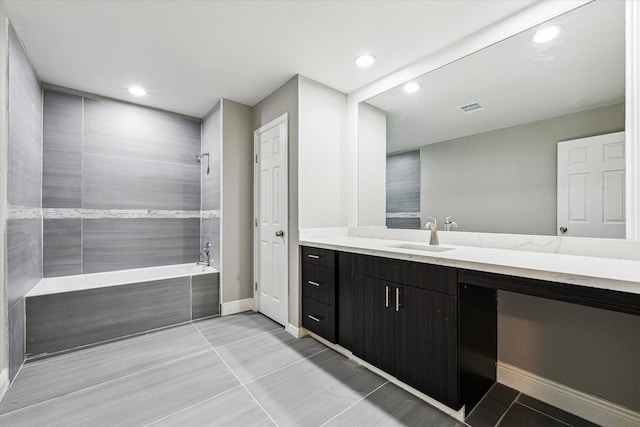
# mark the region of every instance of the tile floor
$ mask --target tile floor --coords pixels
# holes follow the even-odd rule
[[[358,365],[310,338],[295,339],[279,325],[259,314],[251,312],[196,322],[25,364],[0,405],[0,422],[1,426],[258,426],[465,426],[363,367]],[[497,426],[567,426],[586,427],[592,424],[571,424],[579,419],[498,384],[466,421],[474,427]]]
[[[542,402],[499,383],[496,383],[471,413],[466,418],[466,423],[473,427],[568,427],[597,427],[595,424]]]
[[[336,426],[370,425],[464,426],[383,379],[310,338],[295,339],[280,326],[259,314],[247,313],[197,322],[25,364],[0,405],[0,426],[244,426]]]

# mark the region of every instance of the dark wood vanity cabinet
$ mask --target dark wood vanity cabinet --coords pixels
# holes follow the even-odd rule
[[[302,324],[305,328],[336,344],[336,274],[335,263],[336,253],[330,250],[302,247],[302,261]]]
[[[302,247],[303,326],[321,336],[350,350],[358,357],[394,376],[403,382],[456,410],[466,404],[468,412],[495,382],[496,341],[496,290],[458,284],[457,268],[343,252],[326,251],[324,256],[316,249]],[[333,277],[336,281],[330,293],[334,299],[332,304],[323,296],[318,296],[319,289],[307,282],[326,275]],[[333,311],[333,320],[323,319],[319,322],[309,318],[309,313],[318,320],[319,307],[330,307]],[[331,331],[322,330],[321,325],[331,325]],[[305,259],[310,254],[314,256],[312,264]]]
[[[353,331],[352,350],[353,354],[394,376],[405,383],[451,407],[458,407],[459,402],[458,381],[458,351],[456,282],[455,269],[374,257],[355,255],[354,270],[351,280],[353,303]],[[436,276],[450,283],[435,282]],[[434,291],[433,289],[448,290],[451,294]]]

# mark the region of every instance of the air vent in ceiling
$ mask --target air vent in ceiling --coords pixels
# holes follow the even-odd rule
[[[468,113],[479,110],[483,109],[484,107],[477,102],[476,102],[458,107],[462,112]]]

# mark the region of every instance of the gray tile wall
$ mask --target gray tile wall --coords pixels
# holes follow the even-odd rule
[[[387,226],[390,228],[420,228],[420,150],[413,151],[397,154],[388,155],[386,163],[386,209],[387,215],[392,214],[404,213],[409,214],[417,214],[417,218],[387,218]]]
[[[13,28],[9,27],[9,125],[7,199],[10,211],[7,223],[7,291],[9,314],[8,318],[9,336],[9,376],[12,381],[24,361],[24,296],[42,277],[42,230],[41,207],[42,151],[42,93],[39,81]],[[24,208],[31,213],[24,218],[17,216],[12,218],[12,213],[14,208]]]
[[[196,319],[220,314],[219,275],[219,273],[192,276],[191,281],[191,289],[192,319]]]
[[[30,207],[41,207],[42,121],[42,94],[39,81],[12,27],[10,27],[9,48],[9,137],[8,160],[8,204]]]
[[[52,91],[44,91],[43,141],[44,145],[43,155],[42,202],[44,208],[82,208],[82,141],[83,99],[80,97]]]
[[[200,245],[200,220],[196,214],[194,218],[156,218],[151,214],[151,219],[115,219],[109,210],[134,210],[145,212],[150,210],[191,211],[198,212],[201,207],[201,169],[194,156],[202,152],[200,123],[178,115],[115,101],[94,99],[46,90],[44,101],[44,149],[43,204],[44,208],[72,208],[103,211],[103,219],[87,219],[80,216],[44,220],[44,275],[48,277],[197,261]]]
[[[199,253],[198,249],[200,221],[197,217],[184,219],[83,219],[83,230],[82,273],[91,273],[154,266],[195,262]]]
[[[51,277],[76,274],[82,274],[82,219],[44,219],[43,224],[44,233],[43,238],[44,269],[43,274],[46,277]]]
[[[201,249],[209,241],[212,245],[212,252],[211,254],[212,264],[216,269],[220,269],[220,219],[219,215],[220,207],[220,185],[221,133],[221,103],[219,102],[205,119],[202,124],[202,153],[206,152],[210,153],[210,172],[207,176],[207,165],[204,161],[201,169],[202,185],[202,207],[203,211],[212,211],[217,212],[217,216],[208,215],[203,215],[201,223],[201,238],[200,243]]]

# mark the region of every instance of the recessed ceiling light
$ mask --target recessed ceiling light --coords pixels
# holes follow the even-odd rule
[[[146,92],[142,87],[138,86],[130,86],[128,90],[132,95],[141,97],[146,95]]]
[[[531,40],[535,43],[541,44],[546,43],[556,38],[560,33],[563,28],[558,25],[546,26],[548,27],[541,28],[534,33]]]
[[[368,67],[372,65],[375,62],[376,58],[374,55],[368,54],[364,54],[355,58],[355,63],[360,67]]]
[[[408,93],[414,93],[420,90],[421,86],[419,83],[414,82],[410,82],[404,85],[404,91]]]

